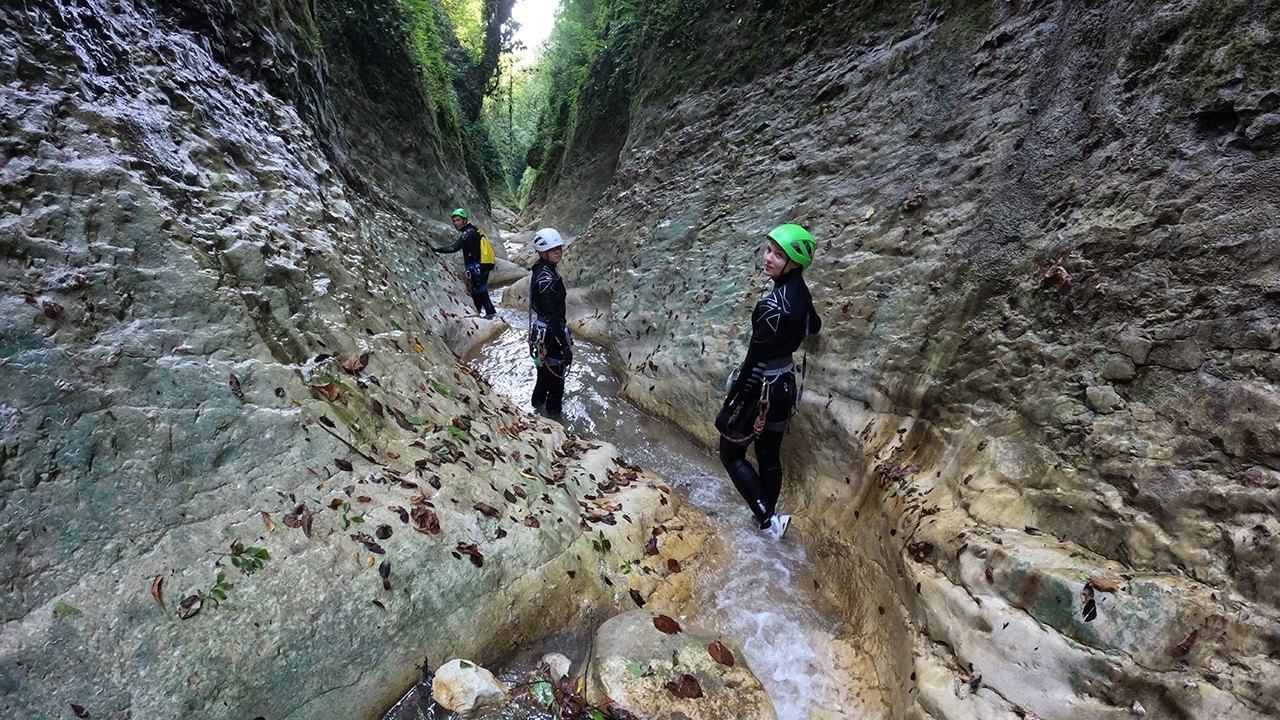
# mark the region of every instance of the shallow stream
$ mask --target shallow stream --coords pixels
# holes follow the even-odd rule
[[[578,339],[575,343],[575,361],[567,382],[563,421],[575,434],[615,444],[628,460],[662,475],[685,500],[711,518],[721,536],[696,559],[693,598],[687,621],[733,640],[743,648],[748,664],[770,695],[780,720],[798,720],[869,717],[859,710],[862,692],[853,672],[857,650],[840,632],[841,624],[821,595],[799,536],[789,536],[779,543],[761,533],[715,456],[660,420],[644,414],[625,400],[604,350]],[[525,342],[526,312],[502,307],[499,316],[511,326],[468,360],[500,393],[527,409],[535,377]],[[520,680],[545,652],[560,652],[575,660],[574,673],[584,655],[581,645],[594,628],[583,628],[582,637],[553,639],[494,670],[506,683]],[[384,720],[440,720],[451,716],[411,692]],[[510,707],[491,717],[527,720],[551,717],[537,710]],[[787,490],[781,503],[785,511]]]

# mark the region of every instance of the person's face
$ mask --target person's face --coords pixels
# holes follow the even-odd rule
[[[776,279],[786,272],[791,264],[790,259],[775,241],[770,239],[766,241],[762,262],[763,270],[769,278]]]
[[[558,246],[542,253],[542,257],[549,262],[554,264],[560,262],[564,254],[564,246]]]
[[[453,225],[455,229],[460,231],[467,224],[467,220],[459,216],[453,216],[451,219]]]

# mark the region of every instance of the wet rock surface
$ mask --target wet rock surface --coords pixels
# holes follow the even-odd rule
[[[666,615],[637,610],[613,617],[601,625],[596,633],[587,674],[587,699],[600,706],[624,710],[635,716],[657,720],[684,718],[692,720],[772,720],[776,718],[772,705],[759,682],[746,666],[742,653],[727,642],[695,627],[685,625]]]
[[[582,564],[593,555],[586,529],[632,555],[643,552],[644,531],[676,512],[652,475],[610,498],[635,523],[623,529],[578,504],[619,458],[609,446],[581,441],[501,400],[455,355],[502,326],[472,318],[456,257],[435,257],[422,248],[451,238],[445,209],[478,197],[437,127],[421,124],[405,130],[352,79],[375,69],[336,39],[334,3],[19,3],[0,10],[0,182],[5,210],[0,226],[0,426],[0,560],[6,590],[0,598],[0,716],[61,718],[73,704],[95,718],[354,718],[375,716],[415,682],[424,657],[490,657],[618,602],[614,592]]]
[[[1155,717],[1272,717],[1280,703],[1275,517],[1280,507],[1280,374],[1280,238],[1275,217],[1280,161],[1268,140],[1277,82],[1275,66],[1255,61],[1275,47],[1277,9],[1266,3],[1216,14],[1212,3],[1096,4],[1037,2],[967,8],[911,18],[890,32],[825,53],[812,53],[779,71],[635,105],[612,184],[572,250],[592,265],[564,264],[568,286],[579,290],[575,328],[609,346],[626,374],[628,396],[710,442],[724,376],[744,353],[746,319],[763,286],[755,269],[764,231],[783,221],[803,221],[819,238],[818,261],[806,275],[826,328],[809,346],[805,397],[787,441],[785,496],[818,563],[834,578],[827,587],[873,655],[893,717],[1129,717],[1136,706]]]

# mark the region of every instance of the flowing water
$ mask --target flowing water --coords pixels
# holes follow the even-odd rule
[[[660,420],[646,415],[622,398],[621,387],[602,348],[576,340],[575,363],[567,380],[563,423],[576,434],[613,443],[630,460],[664,476],[681,496],[712,518],[721,537],[697,560],[693,610],[687,621],[737,642],[743,648],[748,664],[770,695],[780,720],[799,720],[867,717],[859,710],[861,692],[851,670],[857,650],[839,634],[840,624],[823,601],[798,537],[788,536],[780,542],[763,535],[714,456]],[[469,360],[497,391],[527,409],[535,377],[525,342],[526,311],[503,308],[499,314],[511,327]],[[517,679],[536,663],[537,652],[567,651],[549,642],[528,657],[514,660],[498,674],[506,681]],[[448,717],[429,708],[387,715],[395,720]],[[494,717],[531,719],[548,716],[536,713],[513,714],[509,708]],[[786,508],[787,492],[784,488],[781,510]]]

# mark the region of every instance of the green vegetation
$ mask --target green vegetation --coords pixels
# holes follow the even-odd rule
[[[237,541],[232,543],[229,555],[232,565],[245,575],[250,575],[263,568],[270,557],[269,552],[264,548],[251,546],[247,547]]]
[[[1246,0],[1227,0],[1220,2],[1201,0],[1179,13],[1162,16],[1138,31],[1126,57],[1126,67],[1130,85],[1135,87],[1152,73],[1162,71],[1178,78],[1181,91],[1179,99],[1190,111],[1214,110],[1218,102],[1217,92],[1221,86],[1243,80],[1246,88],[1274,87],[1280,80],[1280,66],[1274,59],[1280,51],[1280,0],[1253,2]],[[1223,44],[1222,38],[1230,38],[1230,42]]]
[[[329,57],[371,101],[386,112],[394,127],[412,131],[401,136],[411,143],[423,139],[433,144],[440,158],[464,161],[471,181],[481,193],[487,194],[490,177],[499,179],[504,192],[508,185],[486,123],[481,122],[480,109],[485,94],[491,91],[499,57],[511,35],[509,16],[514,0],[317,0],[315,14],[323,45]]]
[[[529,145],[527,164],[537,172],[525,177],[518,192],[536,202],[547,195],[574,161],[574,150],[611,135],[622,137],[633,107],[658,102],[678,94],[729,83],[739,83],[797,60],[806,53],[899,32],[913,23],[938,22],[938,42],[959,47],[977,42],[991,27],[993,3],[961,0],[863,0],[854,3],[831,0],[649,0],[562,0],[559,17],[538,70],[545,88],[536,132]]]

